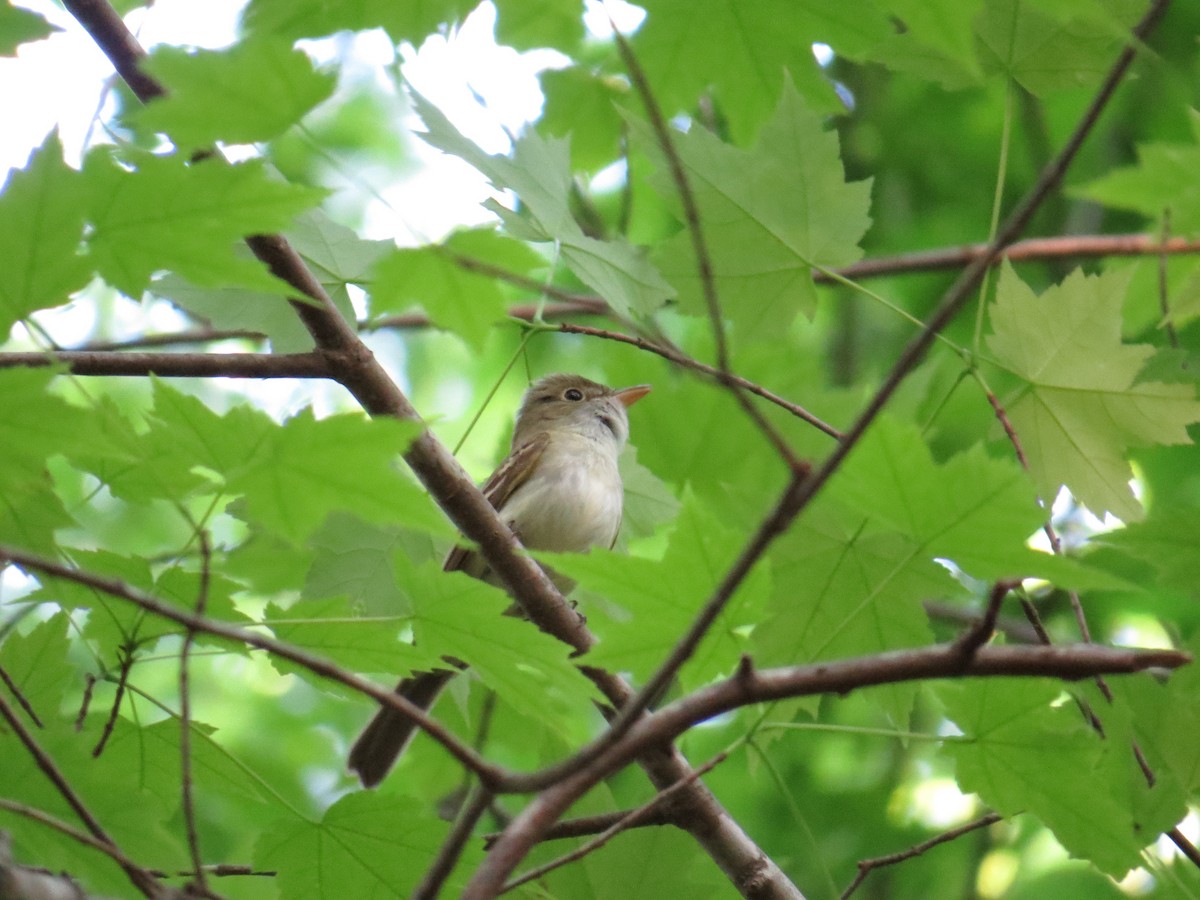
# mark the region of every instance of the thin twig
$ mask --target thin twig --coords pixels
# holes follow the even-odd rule
[[[903,851],[857,862],[858,872],[854,879],[840,895],[840,900],[848,900],[870,873],[875,869],[896,864],[916,857],[935,847],[977,830],[988,827],[1003,820],[998,813],[990,813],[973,821],[946,831],[932,838],[917,844]]]
[[[134,662],[134,647],[132,643],[126,641],[118,650],[120,661],[120,666],[116,683],[116,691],[112,705],[100,737],[92,751],[92,756],[97,759],[102,753],[114,730],[128,680],[128,676]]]
[[[186,630],[180,654],[179,682],[180,698],[180,741],[182,808],[195,883],[200,892],[207,891],[207,886],[195,818],[191,748],[191,723],[189,675],[189,657],[196,635],[196,630],[189,626]],[[201,618],[206,614],[210,581],[211,549],[208,533],[204,528],[199,528],[198,533],[201,567],[194,614]]]
[[[557,840],[590,836],[603,832],[630,815],[631,810],[619,810],[617,811],[589,816],[583,816],[558,822],[542,834],[540,843]],[[671,814],[656,807],[633,823],[629,824],[627,828],[652,827],[673,824],[673,818]],[[484,849],[488,849],[501,837],[502,832],[494,832],[483,836]]]
[[[692,246],[698,276],[715,341],[718,379],[730,392],[747,415],[793,472],[807,472],[807,465],[798,458],[776,429],[749,400],[731,375],[728,345],[712,261],[704,234],[699,208],[684,165],[662,111],[631,46],[614,23],[610,20],[615,42],[631,81],[645,108],[649,122],[664,156],[683,209],[684,224]]]
[[[26,713],[34,724],[39,728],[44,728],[43,724],[37,715],[29,701],[4,668],[0,665],[0,678],[12,694],[20,706]]]
[[[106,855],[123,868],[127,870],[141,868],[112,843],[89,834],[71,825],[43,810],[0,797],[0,809],[25,817],[58,831],[79,843],[96,850]],[[155,875],[153,871],[145,870],[149,875]]]
[[[1001,580],[995,582],[989,594],[989,600],[984,614],[954,642],[965,660],[969,660],[991,637],[995,630],[1000,607],[1004,599],[1019,583]]]
[[[155,897],[159,892],[157,884],[147,871],[124,855],[74,790],[48,754],[44,751],[17,716],[4,698],[0,694],[0,717],[7,721],[10,727],[40,769],[84,824],[94,839],[108,848],[105,852],[117,861],[135,886],[147,897]]]
[[[669,655],[633,698],[622,707],[617,717],[610,722],[609,735],[611,740],[618,738],[636,719],[642,712],[655,702],[693,653],[728,603],[750,570],[774,540],[785,531],[790,521],[795,498],[803,482],[803,473],[795,473],[788,487],[772,512],[763,522]]]
[[[481,816],[488,810],[494,796],[484,788],[476,786],[462,806],[453,827],[443,843],[436,857],[422,880],[412,893],[413,900],[433,900],[438,896],[445,881],[450,875]]]
[[[90,705],[97,679],[92,673],[85,673],[85,685],[79,710],[74,723],[74,728],[76,732],[82,731]]]
[[[619,834],[644,823],[647,818],[668,799],[681,789],[717,766],[728,756],[723,752],[695,769],[678,782],[660,791],[643,805],[626,813],[594,838],[572,851],[531,870],[505,884],[500,891],[501,895],[543,876],[556,869],[576,861],[601,848]]]
[[[111,596],[128,601],[149,612],[195,630],[261,649],[300,665],[322,678],[340,683],[410,717],[464,765],[471,769],[487,785],[500,779],[502,771],[485,760],[422,710],[405,700],[393,690],[380,687],[330,662],[291,645],[242,628],[199,616],[149,595],[117,579],[68,567],[56,561],[0,545],[0,563],[10,562],[26,570],[88,586]]]
[[[571,323],[561,323],[556,327],[559,332],[585,335],[627,344],[657,355],[677,365],[710,376],[719,382],[726,379],[747,391],[763,398],[812,425],[836,440],[841,438],[841,433],[834,427],[798,405],[791,402],[756,383],[735,374],[729,373],[723,376],[717,368],[688,356],[681,352],[641,337],[599,328]]]
[[[1013,263],[1055,260],[1070,258],[1100,258],[1114,256],[1131,256],[1200,253],[1200,241],[1178,237],[1161,241],[1142,235],[1080,235],[1032,238],[1013,243],[1005,251],[1004,258]],[[942,248],[863,260],[837,271],[837,275],[860,282],[873,278],[963,268],[988,255],[989,245],[984,242],[953,248]],[[816,271],[813,279],[818,282],[833,281],[832,277]],[[999,260],[994,258],[992,265],[998,264]]]

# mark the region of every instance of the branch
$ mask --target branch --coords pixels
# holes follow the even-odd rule
[[[874,869],[896,864],[918,856],[937,846],[951,841],[973,831],[993,825],[1003,819],[998,813],[990,813],[973,821],[949,830],[905,850],[879,857],[863,860],[857,864],[858,872],[855,878],[840,896],[840,900],[848,900],[870,873]]]
[[[695,769],[679,782],[659,792],[642,806],[621,815],[592,840],[585,843],[574,850],[529,871],[505,884],[499,893],[506,893],[524,884],[541,877],[549,872],[578,860],[600,849],[620,833],[645,823],[666,800],[725,760],[728,754],[723,752]]]
[[[120,849],[110,842],[106,842],[71,825],[43,810],[0,797],[0,809],[22,816],[47,826],[71,838],[79,843],[105,854],[124,869],[138,868],[137,864],[124,854]]]
[[[1098,258],[1102,257],[1200,253],[1200,241],[1176,237],[1163,242],[1144,235],[1125,234],[1121,235],[1093,235],[1033,238],[1010,244],[1002,257],[1012,262],[1055,260],[1066,258]],[[886,276],[963,268],[987,256],[990,244],[977,243],[959,247],[943,248],[864,260],[836,271],[837,275],[857,281]],[[822,272],[814,272],[814,281],[832,284],[836,279]],[[1000,258],[993,258],[992,265],[999,264]]]
[[[109,848],[104,851],[117,861],[136,888],[147,897],[161,896],[162,891],[149,872],[132,861],[120,851],[116,844],[92,814],[55,764],[24,726],[7,702],[0,695],[0,718],[4,719],[32,757],[39,768],[84,824],[95,840]]]
[[[489,785],[503,780],[503,772],[482,758],[419,708],[390,689],[385,689],[341,668],[334,663],[291,645],[242,628],[200,616],[172,605],[145,593],[117,579],[68,567],[55,561],[0,544],[0,564],[12,563],[26,571],[62,579],[87,586],[116,598],[128,601],[147,611],[195,631],[213,635],[261,649],[302,666],[320,677],[340,683],[408,716],[440,743],[460,762],[476,774],[482,782]]]
[[[841,439],[841,433],[835,428],[801,407],[751,381],[733,373],[722,373],[719,369],[688,356],[673,348],[658,344],[645,338],[573,323],[562,323],[556,327],[562,333],[581,334],[631,345],[659,356],[675,364],[710,376],[719,382],[724,381],[730,382],[773,403],[812,425],[836,440]]]
[[[167,377],[287,378],[333,378],[334,372],[329,359],[321,352],[286,354],[222,353],[164,353],[81,350],[76,351],[0,353],[0,369],[20,367],[39,367],[63,364],[74,374],[93,376],[144,376],[152,374]]]
[[[462,897],[474,900],[495,896],[515,866],[568,807],[598,782],[622,768],[632,758],[673,739],[698,723],[749,704],[821,694],[843,695],[865,687],[909,681],[961,677],[1034,676],[1076,680],[1102,674],[1126,674],[1153,668],[1173,669],[1192,661],[1189,654],[1172,650],[1136,650],[1085,644],[1058,646],[990,646],[980,648],[965,664],[958,644],[950,643],[865,657],[760,671],[745,663],[735,676],[697,691],[637,720],[622,738],[589,765],[535,797],[501,835],[467,887]]]
[[[196,637],[196,629],[188,627],[181,647],[179,675],[180,715],[181,804],[192,865],[194,882],[200,893],[208,892],[195,818],[191,745],[191,723],[189,673],[189,656]],[[204,528],[198,528],[201,565],[195,612],[199,618],[205,615],[208,599],[210,581],[211,549],[208,533]]]
[[[436,900],[446,880],[452,872],[473,829],[492,802],[493,794],[477,785],[460,809],[454,825],[425,876],[411,894],[412,900]]]
[[[798,458],[787,443],[771,424],[744,395],[737,382],[730,377],[728,341],[718,295],[712,261],[704,234],[698,205],[689,179],[665,118],[635,54],[622,33],[610,18],[610,23],[617,48],[635,89],[641,98],[660,148],[663,152],[682,205],[685,227],[688,233],[716,346],[718,380],[730,393],[792,471],[807,474],[807,465]]]
[[[564,820],[557,822],[543,833],[539,842],[544,842],[595,835],[605,831],[631,814],[632,810],[619,810],[613,812]],[[627,827],[638,828],[673,824],[673,816],[662,810],[655,808]],[[484,848],[489,850],[499,838],[503,832],[493,832],[483,836]]]

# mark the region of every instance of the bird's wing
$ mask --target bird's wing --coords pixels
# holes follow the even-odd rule
[[[543,432],[536,435],[508,456],[481,488],[482,492],[496,510],[501,510],[514,491],[529,478],[549,443],[549,435]],[[473,551],[468,547],[456,546],[449,553],[444,564],[444,571],[455,571],[461,568],[464,562]]]

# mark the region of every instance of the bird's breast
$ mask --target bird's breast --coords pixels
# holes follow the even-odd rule
[[[512,523],[525,546],[534,549],[562,552],[582,552],[594,546],[609,547],[614,541],[621,522],[623,491],[614,453],[586,438],[568,441],[557,440],[545,451],[534,474],[514,492],[500,511],[503,518]]]

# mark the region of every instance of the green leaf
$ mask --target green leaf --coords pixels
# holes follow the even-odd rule
[[[344,596],[367,616],[411,615],[411,603],[396,583],[392,560],[397,551],[417,563],[443,559],[445,547],[426,533],[385,525],[371,525],[345,513],[334,513],[307,543],[317,551],[304,581],[303,596],[308,599]]]
[[[655,269],[633,246],[621,240],[602,241],[586,236],[570,212],[569,195],[571,180],[568,145],[565,140],[547,139],[534,132],[528,132],[516,141],[511,157],[488,155],[461,134],[437,108],[415,92],[411,92],[414,106],[429,131],[422,136],[435,147],[464,159],[485,175],[498,190],[512,190],[524,204],[519,214],[492,201],[485,205],[502,218],[508,231],[518,238],[535,241],[557,241],[562,259],[582,281],[598,293],[621,315],[650,314],[672,296],[672,290]]]
[[[566,68],[545,70],[538,76],[546,102],[537,126],[543,134],[562,138],[569,137],[573,165],[580,170],[596,171],[618,157],[623,125],[617,105],[626,103],[630,95],[628,84],[619,78],[597,76],[579,65]]]
[[[339,798],[317,822],[293,817],[282,820],[259,837],[253,855],[256,868],[278,872],[277,884],[281,895],[300,897],[396,897],[409,895],[436,856],[450,826],[436,817],[426,805],[405,797],[362,790]],[[469,871],[480,851],[469,846],[460,871]],[[463,885],[453,876],[446,888],[456,892]]]
[[[290,40],[272,36],[250,38],[221,51],[189,50],[168,46],[157,47],[140,65],[167,88],[168,93],[145,106],[138,117],[142,125],[167,134],[180,149],[202,148],[218,141],[239,144],[270,140],[300,120],[305,114],[332,94],[336,80],[332,74],[316,72],[305,52],[292,48]]]
[[[239,404],[222,415],[215,412],[198,398],[183,393],[159,379],[153,379],[154,406],[150,422],[149,443],[165,443],[169,441],[175,455],[183,460],[188,468],[201,467],[228,479],[240,472],[262,452],[271,435],[279,426],[262,411]]]
[[[85,286],[91,275],[90,263],[79,254],[83,233],[83,213],[79,199],[81,184],[79,173],[65,165],[58,133],[53,131],[32,155],[26,169],[13,169],[0,195],[0,257],[4,262],[4,277],[0,279],[0,338],[6,338],[13,323],[37,310],[67,304],[71,293]]]
[[[715,0],[706,4],[702,16],[687,0],[650,0],[642,4],[648,18],[632,40],[633,49],[666,116],[694,110],[702,96],[712,93],[727,120],[736,143],[746,143],[779,101],[785,70],[796,80],[806,98],[824,114],[843,111],[831,84],[818,67],[811,51],[814,40],[858,49],[886,36],[891,30],[885,13],[874,5],[856,4],[853,10],[823,3],[768,0],[747,4],[732,0]]]
[[[966,739],[946,746],[956,763],[957,778],[962,790],[979,794],[984,802],[1006,816],[1028,811],[1043,821],[1072,855],[1087,859],[1118,880],[1140,862],[1139,851],[1158,835],[1137,820],[1130,796],[1146,795],[1145,780],[1138,774],[1127,742],[1104,740],[1087,726],[1073,703],[1052,705],[1062,691],[1055,683],[1028,679],[989,679],[938,687],[950,715],[963,731]],[[1141,789],[1126,787],[1140,783]]]
[[[1137,150],[1138,162],[1136,166],[1118,168],[1078,189],[1079,194],[1107,205],[1140,213],[1153,221],[1158,221],[1168,210],[1172,230],[1178,233],[1194,234],[1200,231],[1200,187],[1192,176],[1200,164],[1200,113],[1191,110],[1192,125],[1196,135],[1191,143],[1159,142],[1140,145]]]
[[[407,623],[401,616],[367,617],[356,616],[348,603],[342,598],[317,600],[301,600],[284,609],[273,603],[268,605],[263,621],[279,639],[332,660],[341,667],[357,672],[405,675],[437,665],[440,658],[400,639],[400,632]],[[271,663],[281,674],[298,673],[322,688],[337,687],[334,683],[309,674],[308,670],[273,655]]]
[[[0,56],[15,57],[17,48],[20,44],[43,39],[60,29],[56,26],[50,25],[41,15],[30,10],[14,6],[7,0],[0,6]]]
[[[87,411],[71,405],[47,390],[58,373],[52,368],[12,369],[0,372],[0,393],[3,397],[4,415],[0,416],[0,457],[5,461],[0,470],[0,484],[43,475],[48,456],[65,452],[88,441],[89,419]]]
[[[60,550],[55,535],[56,530],[69,527],[75,523],[56,494],[48,475],[8,483],[5,479],[0,479],[0,542],[36,552],[52,554]]]
[[[582,589],[602,596],[606,602],[587,606],[589,620],[601,641],[586,657],[588,664],[632,673],[636,679],[646,679],[660,664],[694,620],[701,605],[708,599],[740,551],[744,539],[712,516],[695,496],[687,495],[665,554],[661,561],[623,555],[598,549],[586,554],[536,554],[537,558],[577,581]],[[760,615],[770,587],[765,565],[753,569],[679,675],[686,690],[732,670],[747,647],[742,630]]]
[[[229,478],[229,490],[246,494],[248,518],[294,541],[306,539],[332,510],[347,511],[371,521],[394,522],[435,533],[451,533],[444,516],[433,505],[426,494],[400,472],[397,458],[422,426],[392,419],[369,419],[353,415],[340,415],[317,421],[307,409],[280,426],[268,432],[251,459]]]
[[[1110,17],[1093,14],[1082,17],[1071,16],[1073,10],[1060,8],[1063,4],[1032,4],[1016,0],[989,0],[976,26],[984,71],[1001,73],[1015,80],[1034,95],[1042,95],[1051,91],[1094,85],[1104,77],[1125,40],[1125,34],[1113,26]],[[1131,25],[1145,8],[1144,4],[1131,0],[1117,4],[1122,10],[1121,20]]]
[[[733,321],[738,344],[746,346],[785,332],[799,311],[811,318],[816,308],[816,289],[811,279],[814,266],[832,268],[848,264],[862,256],[858,244],[869,224],[870,181],[846,183],[835,133],[824,131],[822,120],[789,84],[753,150],[747,151],[725,144],[702,127],[672,136],[695,195],[722,313]],[[679,290],[682,307],[696,316],[708,314],[691,237],[686,228],[666,244],[658,263]],[[666,198],[675,198],[676,185],[663,168],[654,177],[655,188]],[[642,129],[642,140],[652,140]]]
[[[66,684],[63,677],[63,663],[68,651],[67,639],[68,617],[65,612],[60,612],[40,623],[27,634],[8,634],[0,645],[0,668],[44,724],[57,716],[65,692]],[[17,714],[29,725],[23,710]]]
[[[360,0],[351,4],[331,3],[326,0],[252,0],[243,13],[243,29],[258,34],[278,36],[291,41],[301,38],[320,37],[340,31],[362,31],[384,27],[395,44],[407,41],[417,45],[444,23],[462,20],[477,4],[472,0],[423,0],[417,3],[397,3],[392,0]]]
[[[1002,402],[1021,442],[1035,482],[1044,499],[1054,498],[1062,484],[1099,516],[1108,510],[1127,521],[1139,519],[1144,512],[1127,484],[1132,476],[1126,457],[1131,447],[1190,443],[1185,426],[1200,419],[1200,408],[1193,386],[1139,380],[1139,373],[1155,351],[1152,346],[1122,344],[1120,334],[1121,310],[1127,287],[1127,273],[1087,276],[1077,272],[1039,296],[1026,286],[1007,263],[1002,272],[991,316],[994,333],[987,341],[997,363],[1017,375],[1024,382],[1019,391]]]
[[[442,656],[452,656],[467,662],[482,681],[518,712],[566,728],[564,715],[587,709],[590,701],[599,697],[595,688],[571,662],[571,648],[544,633],[525,620],[505,615],[512,601],[498,589],[459,572],[443,572],[437,564],[414,565],[402,553],[395,556],[399,581],[412,599],[415,612],[413,627],[417,646]]]
[[[576,49],[584,37],[583,4],[580,0],[496,0],[497,22],[495,32],[496,41],[522,51],[543,47],[551,47],[568,53]]]
[[[861,518],[851,514],[833,515],[818,508],[798,521],[771,552],[773,592],[765,620],[754,630],[754,658],[759,665],[792,665],[857,656],[928,644],[933,639],[921,603],[923,599],[954,596],[961,592],[944,568],[938,566],[909,541],[893,534],[875,534],[864,531]],[[905,683],[873,689],[870,695],[900,728],[906,727],[917,687]]]
[[[1117,587],[1117,583],[1103,573],[1086,570],[1079,563],[1032,550],[1025,543],[1043,524],[1047,512],[1038,505],[1031,480],[1015,461],[990,459],[980,444],[938,466],[917,428],[883,416],[853,451],[837,480],[837,494],[865,515],[912,540],[917,552],[929,558],[950,559],[973,577],[985,580],[1042,577],[1074,587]]]
[[[680,502],[654,473],[638,462],[636,449],[630,444],[621,455],[618,461],[624,492],[624,503],[620,539],[627,540],[631,538],[645,537],[653,533],[657,527],[676,518],[680,508]]]
[[[510,298],[495,277],[473,271],[458,261],[457,256],[477,260],[520,274],[543,262],[539,256],[523,244],[501,236],[489,228],[455,233],[444,245],[397,250],[382,259],[374,268],[371,295],[373,314],[399,312],[420,304],[436,325],[458,334],[478,351],[482,349],[492,325],[506,319]]]
[[[212,159],[189,165],[180,157],[136,156],[136,170],[123,169],[106,147],[91,152],[84,164],[84,195],[94,230],[88,243],[102,277],[128,295],[138,298],[154,272],[169,269],[200,286],[236,285],[274,293],[295,293],[257,261],[235,255],[232,248],[243,236],[284,231],[298,213],[318,202],[325,192],[272,180],[260,160],[230,166]]]

